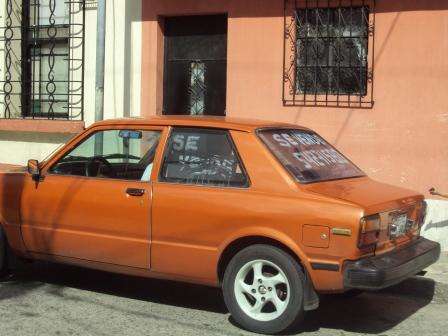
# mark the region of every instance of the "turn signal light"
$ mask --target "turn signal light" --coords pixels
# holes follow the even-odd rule
[[[375,214],[370,216],[364,217],[360,220],[360,231],[358,244],[358,248],[363,249],[375,246],[377,244],[380,232],[381,226],[381,220],[379,214]]]

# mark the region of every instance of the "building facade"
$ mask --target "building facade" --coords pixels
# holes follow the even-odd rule
[[[97,6],[96,1],[62,0],[0,0],[0,25],[3,29],[0,53],[0,74],[2,82],[0,89],[0,163],[23,164],[31,157],[43,159],[62,143],[95,121],[95,81],[96,59]],[[105,97],[105,118],[115,118],[140,115],[141,79],[141,1],[108,0],[106,24]]]
[[[434,187],[442,192],[448,192],[448,99],[448,2],[444,0],[244,0],[107,0],[105,118],[169,114],[221,115],[285,121],[313,128],[346,154],[373,178],[392,184],[420,191],[431,199],[426,235],[439,235],[448,246],[448,202],[429,194],[427,189]],[[30,157],[41,159],[69,137],[94,121],[96,14],[96,1],[38,0],[1,0],[1,24],[4,28],[4,45],[1,52],[3,85],[0,114],[0,162],[22,164]]]

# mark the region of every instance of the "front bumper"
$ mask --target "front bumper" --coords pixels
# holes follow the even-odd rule
[[[438,260],[440,255],[440,244],[424,238],[419,238],[418,240],[405,247],[381,255],[353,261],[345,261],[343,273],[344,281],[344,287],[347,289],[357,288],[355,289],[373,290],[380,289],[394,285],[418,273]]]

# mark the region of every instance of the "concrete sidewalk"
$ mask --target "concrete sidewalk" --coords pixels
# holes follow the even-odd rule
[[[425,277],[433,279],[438,282],[446,284],[448,284],[448,252],[442,252],[442,254],[438,262],[426,270],[427,272],[425,276]],[[447,323],[447,328],[448,326],[448,321]]]

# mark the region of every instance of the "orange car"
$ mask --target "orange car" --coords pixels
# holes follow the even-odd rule
[[[419,236],[425,215],[424,197],[415,192],[373,181],[351,162],[315,132],[296,125],[222,118],[156,117],[151,119],[126,119],[100,122],[87,129],[42,163],[30,159],[27,167],[0,174],[0,271],[6,271],[5,251],[12,251],[20,257],[68,263],[112,272],[182,281],[222,287],[226,304],[235,321],[248,330],[269,334],[281,332],[300,321],[305,311],[318,308],[318,293],[346,292],[354,289],[373,290],[393,285],[417,273],[437,260],[440,254],[440,245]]]

